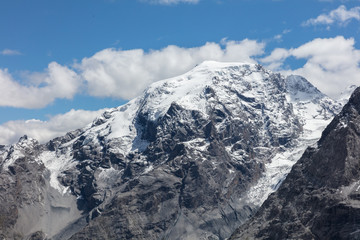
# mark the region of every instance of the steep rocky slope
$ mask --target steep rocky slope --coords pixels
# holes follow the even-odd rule
[[[360,118],[360,88],[357,88],[343,109],[325,129],[316,147],[308,148],[300,160],[296,163],[279,189],[266,200],[254,218],[238,229],[230,239],[360,239]]]
[[[184,75],[154,83],[139,97],[120,107],[107,111],[87,127],[69,133],[42,145],[31,139],[25,137],[13,146],[5,146],[0,149],[0,188],[3,208],[0,213],[0,234],[5,237],[19,239],[41,239],[45,237],[55,239],[120,239],[124,238],[141,239],[224,239],[253,214],[272,191],[276,190],[292,166],[308,145],[316,142],[325,126],[340,109],[339,105],[321,93],[305,79],[297,76],[284,77],[273,73],[255,64],[205,62]]]

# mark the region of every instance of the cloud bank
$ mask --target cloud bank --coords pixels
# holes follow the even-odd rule
[[[191,48],[183,48],[176,46],[169,46],[160,50],[154,50],[146,53],[141,49],[129,50],[125,51],[113,49],[106,49],[99,52],[89,58],[84,58],[79,65],[76,66],[87,85],[87,90],[90,95],[98,97],[112,97],[126,99],[130,99],[138,95],[151,83],[155,81],[179,75],[186,72],[205,60],[250,62],[254,62],[253,57],[263,54],[265,45],[256,41],[246,39],[240,42],[223,40],[224,47],[216,43],[207,43],[201,47]]]
[[[272,51],[270,55],[264,57],[265,43],[247,39],[240,41],[229,41],[224,39],[219,43],[207,43],[202,46],[190,48],[184,48],[172,45],[159,50],[151,50],[147,52],[141,49],[123,50],[111,48],[102,50],[72,66],[63,66],[55,62],[50,63],[44,72],[28,74],[26,80],[23,84],[13,78],[7,69],[0,69],[0,83],[2,90],[0,97],[0,106],[6,106],[24,108],[43,108],[58,98],[70,99],[80,92],[96,97],[107,97],[123,99],[131,99],[139,95],[152,82],[176,76],[184,73],[205,60],[210,60],[228,62],[254,62],[261,57],[260,62],[272,69],[286,74],[291,73],[301,74],[305,76],[324,92],[335,97],[338,91],[350,84],[358,84],[359,74],[359,50],[355,48],[354,38],[346,39],[340,36],[332,38],[315,39],[296,48],[289,49],[279,48]],[[286,64],[289,58],[305,60],[305,65],[297,69],[290,69]]]
[[[79,90],[80,84],[81,84],[79,76],[72,70],[66,67],[62,66],[55,62],[49,64],[47,69],[43,73],[31,74],[28,77],[28,85],[23,85],[13,79],[7,69],[0,69],[0,85],[2,89],[0,97],[0,106],[5,106],[25,108],[42,108],[46,106],[57,98],[62,98],[71,99]]]
[[[310,19],[304,22],[302,26],[321,25],[331,25],[336,23],[344,26],[350,22],[351,20],[355,20],[359,21],[360,19],[360,7],[355,7],[348,10],[347,9],[344,5],[340,5],[337,9],[333,10],[326,14],[322,14],[315,18]]]
[[[7,69],[0,69],[0,85],[2,88],[2,93],[0,96],[0,106],[6,106],[24,108],[43,108],[58,98],[70,99],[81,91],[87,92],[90,96],[99,97],[110,97],[124,99],[131,99],[138,95],[152,82],[175,76],[184,73],[205,60],[254,62],[253,57],[263,54],[265,45],[256,41],[247,39],[238,42],[224,40],[221,44],[215,43],[207,43],[203,46],[192,48],[183,48],[176,46],[169,46],[160,50],[154,50],[147,52],[141,49],[128,50],[106,49],[99,52],[91,57],[82,59],[81,63],[69,67],[61,65],[55,62],[50,63],[43,73],[37,73],[27,74],[25,83],[23,84],[13,78]]]
[[[169,46],[159,50],[154,50],[147,52],[141,49],[128,50],[110,49],[105,49],[96,53],[92,57],[85,58],[73,66],[63,66],[55,62],[50,63],[44,72],[27,74],[27,83],[19,84],[6,69],[0,69],[0,84],[2,91],[0,98],[0,106],[6,106],[26,108],[41,108],[58,98],[71,98],[80,92],[96,97],[108,97],[126,99],[130,99],[138,95],[152,82],[175,76],[184,73],[205,60],[257,63],[256,59],[266,67],[279,71],[286,75],[297,74],[305,77],[323,92],[335,98],[349,85],[359,85],[360,73],[360,50],[356,49],[354,39],[339,36],[334,38],[318,38],[292,49],[280,48],[275,49],[268,55],[264,57],[265,44],[254,40],[230,41],[224,39],[219,43],[207,43],[202,46],[191,48],[183,48],[176,46]],[[44,142],[89,123],[104,110],[96,111],[72,110],[65,114],[56,116],[46,121],[33,120],[25,121],[11,121],[0,125],[0,144],[8,144],[17,141],[19,137],[25,134]],[[296,69],[292,69],[287,65],[290,58],[304,61],[306,63]]]
[[[0,144],[8,144],[17,142],[20,137],[24,135],[28,135],[29,137],[37,139],[40,143],[44,143],[56,137],[65,135],[67,132],[84,127],[91,122],[102,113],[107,109],[104,109],[96,111],[74,110],[72,110],[64,114],[60,114],[55,116],[51,118],[47,121],[42,121],[34,119],[23,121],[25,120],[10,121],[0,125]]]

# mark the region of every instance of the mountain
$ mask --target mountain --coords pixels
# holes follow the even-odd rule
[[[293,167],[286,179],[276,192],[271,194],[254,217],[238,229],[230,239],[360,239],[360,133],[360,88],[357,88],[343,109],[326,128],[316,146],[308,148],[301,158]]]
[[[25,136],[13,145],[0,147],[0,195],[2,207],[0,211],[0,237],[12,239],[224,239],[228,237],[256,211],[271,192],[275,191],[308,145],[316,143],[322,131],[342,106],[326,96],[300,76],[283,77],[256,64],[204,62],[189,72],[178,77],[156,82],[147,88],[142,95],[126,104],[105,112],[89,125],[43,144]]]
[[[338,100],[337,101],[344,105],[348,102],[349,98],[351,95],[355,90],[358,86],[354,85],[349,85],[351,86],[348,86],[341,92]]]

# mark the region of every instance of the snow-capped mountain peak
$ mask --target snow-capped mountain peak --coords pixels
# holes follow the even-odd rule
[[[208,86],[220,86],[223,80],[227,80],[229,85],[235,83],[241,75],[252,74],[258,71],[255,64],[235,63],[222,63],[211,61],[206,61],[199,65],[189,72],[177,77],[156,82],[146,89],[142,101],[143,112],[148,112],[150,121],[156,121],[159,117],[163,116],[172,103],[174,102],[188,109],[199,111],[206,115],[206,105],[205,88]],[[233,73],[234,79],[228,77]]]
[[[90,232],[96,235],[99,222],[116,228],[121,236],[154,239],[179,237],[185,239],[208,237],[226,238],[240,224],[257,209],[270,193],[276,189],[307,145],[315,143],[323,129],[335,113],[340,110],[338,104],[320,92],[305,79],[298,76],[285,77],[265,69],[258,64],[244,63],[221,63],[209,61],[180,76],[156,82],[149,86],[142,95],[119,107],[106,111],[89,125],[43,145],[35,144],[33,158],[44,170],[43,177],[46,183],[64,197],[70,194],[77,199],[77,205],[87,219],[86,231],[79,226],[61,230],[67,234],[77,232],[75,239],[80,238]],[[5,173],[10,165],[16,164],[16,157],[7,159],[3,157],[0,170]],[[8,156],[10,147],[1,150],[1,156]],[[60,232],[51,232],[52,238],[61,239]],[[134,221],[135,225],[124,224]],[[232,219],[230,226],[228,219]]]
[[[95,138],[100,134],[105,136],[107,140],[117,139],[121,139],[120,147],[117,149],[124,154],[134,149],[144,149],[146,142],[134,141],[138,134],[138,130],[136,126],[136,116],[139,114],[146,117],[148,121],[155,122],[165,115],[171,104],[175,103],[186,109],[198,111],[206,117],[209,113],[209,100],[207,96],[207,91],[211,90],[217,93],[218,101],[222,101],[230,103],[232,98],[237,101],[240,95],[243,101],[255,105],[264,101],[272,91],[277,89],[275,87],[262,79],[267,79],[272,73],[264,69],[260,65],[254,64],[240,63],[222,63],[210,61],[206,61],[187,73],[180,76],[160,81],[154,83],[145,90],[143,95],[118,108],[110,110],[101,117],[95,120],[88,128],[85,135],[89,135]],[[284,89],[284,82],[279,83]],[[133,143],[140,144],[140,146],[133,146]]]

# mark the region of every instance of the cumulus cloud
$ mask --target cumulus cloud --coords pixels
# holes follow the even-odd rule
[[[345,25],[351,21],[351,20],[355,20],[359,21],[360,19],[360,8],[359,6],[352,8],[348,10],[347,9],[344,5],[340,5],[337,9],[333,10],[326,14],[322,14],[315,18],[310,19],[304,22],[302,26],[319,25],[333,25],[331,24],[337,23],[340,25]]]
[[[0,106],[6,106],[26,108],[40,108],[44,107],[55,100],[57,98],[64,98],[71,99],[77,92],[81,83],[80,79],[74,71],[66,67],[60,65],[55,62],[51,62],[48,66],[44,73],[35,74],[31,74],[26,78],[29,80],[28,85],[23,85],[13,79],[13,78],[7,69],[0,69],[0,83],[1,89],[0,102]]]
[[[175,76],[183,73],[191,69],[196,65],[206,60],[255,62],[252,57],[263,53],[265,45],[256,41],[246,39],[242,41],[229,41],[224,39],[221,43],[207,43],[203,46],[192,48],[183,48],[176,46],[169,46],[159,50],[152,50],[146,53],[143,49],[126,50],[106,49],[99,52],[89,58],[84,58],[80,63],[70,67],[64,66],[52,61],[44,72],[36,73],[26,73],[22,84],[12,76],[7,69],[0,69],[0,84],[2,88],[2,93],[0,96],[0,106],[6,106],[24,108],[43,108],[58,98],[70,99],[80,91],[87,92],[90,96],[99,97],[109,97],[125,99],[130,99],[138,95],[152,82]]]
[[[18,55],[22,55],[20,54],[22,53],[17,50],[7,49],[5,49],[1,51],[0,54],[0,55],[11,56]]]
[[[55,116],[51,118],[47,121],[34,120],[25,120],[10,121],[0,125],[0,144],[9,144],[17,142],[20,137],[26,134],[30,137],[37,139],[39,142],[44,143],[56,137],[65,135],[68,131],[74,130],[85,127],[86,125],[90,123],[98,116],[107,109],[103,109],[96,111],[76,110],[72,110],[64,114],[60,114]]]
[[[141,1],[146,2],[154,4],[167,5],[171,5],[175,4],[184,3],[196,4],[201,0],[143,0]]]
[[[255,62],[252,57],[263,54],[265,45],[256,41],[246,39],[242,41],[228,41],[224,39],[221,44],[215,43],[207,43],[203,46],[192,48],[183,48],[176,46],[169,46],[163,49],[145,52],[141,49],[129,50],[106,49],[99,52],[89,58],[85,58],[76,67],[87,85],[89,94],[98,97],[113,97],[117,98],[130,99],[138,95],[151,83],[155,81],[175,76],[186,72],[205,60],[228,61],[251,62]]]
[[[351,85],[360,85],[360,51],[354,47],[355,43],[353,38],[346,39],[341,36],[333,38],[315,39],[296,48],[288,49],[280,48],[276,49],[268,56],[260,60],[269,67],[275,70],[280,71],[286,75],[293,74],[301,75],[305,77],[323,92],[334,98],[338,98],[341,91],[342,90]],[[296,59],[303,59],[307,61],[303,66],[297,69],[284,69],[284,63],[289,57],[293,57]]]

